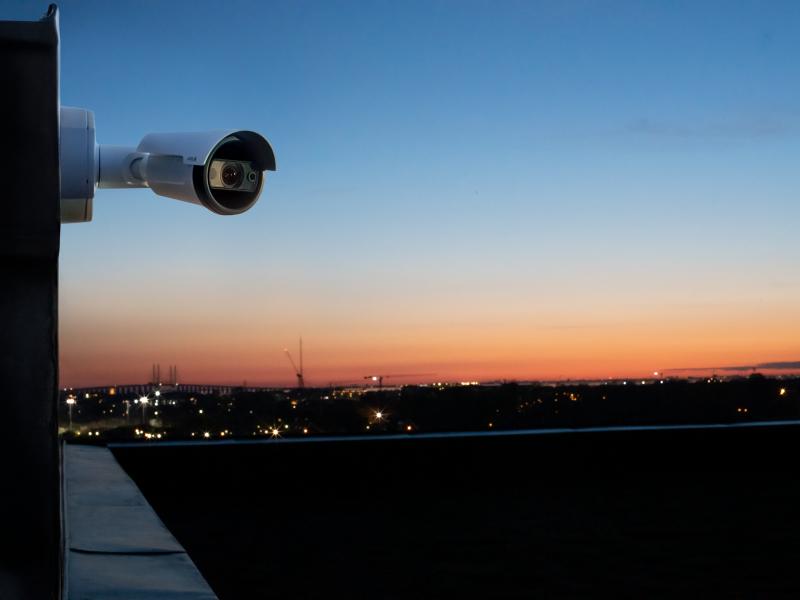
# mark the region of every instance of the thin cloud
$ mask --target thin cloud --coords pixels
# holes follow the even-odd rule
[[[769,362],[759,363],[754,365],[734,366],[721,367],[720,370],[731,371],[754,370],[779,370],[800,369],[800,361],[785,361],[781,362]]]
[[[772,362],[762,363],[756,366],[757,368],[770,369],[800,369],[800,361],[789,361],[785,362]]]
[[[697,372],[720,371],[729,371],[733,372],[738,371],[761,370],[800,370],[800,361],[779,361],[775,362],[766,362],[749,365],[719,366],[707,367],[676,368],[666,369],[663,372]]]
[[[683,124],[654,120],[647,118],[642,118],[629,123],[626,128],[626,132],[640,135],[694,139],[744,139],[782,137],[794,135],[800,131],[796,122],[786,119],[772,119],[768,118],[727,122],[696,124]]]

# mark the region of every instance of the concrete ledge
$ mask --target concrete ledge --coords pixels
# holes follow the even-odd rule
[[[183,548],[166,528],[135,485],[118,464],[109,450],[99,447],[65,445],[64,457],[67,545],[67,600],[212,600],[216,597]]]
[[[217,600],[215,596],[186,553],[159,555],[91,554],[71,551],[68,600]]]

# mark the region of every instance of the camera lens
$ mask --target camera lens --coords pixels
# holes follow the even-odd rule
[[[240,163],[228,163],[223,166],[221,173],[221,178],[224,185],[228,187],[237,187],[243,182],[243,169]]]

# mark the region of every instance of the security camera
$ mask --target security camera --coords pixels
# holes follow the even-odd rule
[[[158,195],[202,205],[220,215],[240,214],[254,205],[262,192],[266,170],[276,171],[275,155],[269,142],[257,132],[242,130],[229,130],[183,133],[155,133],[146,135],[136,147],[101,145],[95,143],[94,113],[82,108],[60,107],[61,223],[86,222],[92,220],[92,205],[95,188],[150,188]]]

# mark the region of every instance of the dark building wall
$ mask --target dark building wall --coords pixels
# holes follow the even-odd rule
[[[59,462],[56,411],[58,376],[57,318],[57,272],[60,229],[58,131],[59,122],[58,27],[56,10],[52,6],[43,20],[36,22],[0,22],[0,187],[0,599],[58,598],[60,594],[60,558],[61,552]]]

